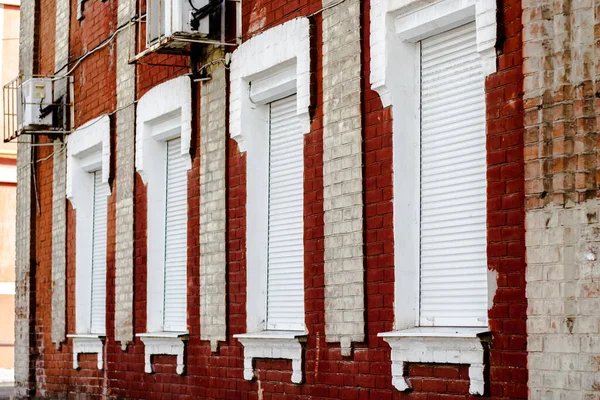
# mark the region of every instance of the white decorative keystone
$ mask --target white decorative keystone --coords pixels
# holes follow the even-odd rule
[[[481,335],[487,332],[487,329],[477,328],[435,328],[427,327],[410,329],[399,331],[380,333],[378,336],[383,338],[391,347],[392,371],[392,383],[400,391],[405,391],[411,388],[410,383],[405,375],[408,369],[407,364],[411,362],[420,363],[435,363],[468,364],[470,383],[469,393],[475,395],[483,395],[485,387],[484,374],[484,348]]]
[[[240,334],[234,335],[244,347],[244,380],[251,380],[255,377],[253,362],[253,358],[284,359],[288,359],[292,360],[292,374],[291,381],[298,384],[303,381],[302,362],[302,353],[303,355],[302,343],[306,342],[306,333],[297,331],[263,331],[263,332]]]
[[[176,371],[180,376],[184,371],[184,360],[185,342],[189,337],[188,333],[170,332],[162,332],[158,333],[145,333],[137,334],[144,344],[145,352],[145,373],[154,373],[151,360],[152,355],[173,355],[177,356],[177,362]]]
[[[79,369],[80,367],[78,358],[79,354],[97,354],[97,367],[99,370],[103,370],[103,347],[104,337],[96,335],[75,334],[73,335],[67,335],[67,337],[72,338],[73,346],[73,369]]]

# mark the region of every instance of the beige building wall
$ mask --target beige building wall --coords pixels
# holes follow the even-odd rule
[[[0,141],[0,320],[0,369],[12,369],[14,365],[14,300],[15,266],[15,231],[16,209],[16,144],[10,143],[6,144]],[[0,0],[0,31],[2,35],[0,42],[0,51],[2,58],[0,65],[0,78],[3,85],[18,76],[19,24],[19,2],[11,0],[7,1]],[[4,130],[4,118],[0,118],[0,129]],[[0,96],[0,107],[4,108],[3,100],[4,96]]]
[[[14,349],[14,293],[15,271],[15,231],[16,209],[16,157],[13,151],[0,150],[0,316],[1,320],[0,327],[0,368],[13,368],[14,361],[13,357]]]

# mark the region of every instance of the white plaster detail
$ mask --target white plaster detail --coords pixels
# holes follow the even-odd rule
[[[105,338],[103,336],[83,334],[82,335],[76,334],[71,334],[66,336],[72,339],[73,345],[73,369],[79,369],[80,366],[78,358],[79,354],[97,354],[97,368],[102,371],[103,367],[103,346]]]
[[[405,391],[411,388],[410,383],[406,376],[407,363],[437,363],[468,364],[470,383],[469,393],[473,395],[483,395],[485,387],[484,374],[484,355],[485,351],[482,337],[488,329],[476,328],[428,328],[417,328],[399,331],[378,333],[378,336],[383,338],[391,347],[392,369],[392,383],[400,391]]]
[[[102,171],[102,183],[108,183],[110,171],[110,157],[111,153],[110,144],[110,119],[108,115],[104,115],[89,121],[77,129],[67,137],[67,174],[66,191],[67,197],[72,203],[77,202],[77,193],[74,171],[77,163],[82,168],[90,170],[90,167],[99,167]],[[77,208],[74,203],[72,207]]]
[[[179,375],[183,374],[185,368],[184,361],[185,341],[187,341],[189,336],[186,332],[162,332],[160,333],[144,333],[136,334],[144,344],[145,356],[145,373],[153,373],[153,369],[151,361],[152,355],[175,355],[177,358],[176,371]]]
[[[110,168],[110,120],[108,116],[104,115],[88,122],[76,130],[67,137],[67,152],[66,195],[76,213],[76,275],[75,279],[76,303],[76,334],[89,334],[91,329],[90,317],[91,313],[91,298],[89,294],[91,290],[92,269],[90,261],[92,257],[94,185],[92,172],[101,170],[102,184],[108,187],[106,193],[110,194],[109,178]]]
[[[148,182],[148,170],[153,162],[152,154],[148,154],[147,147],[152,145],[152,141],[170,139],[181,135],[181,155],[187,158],[188,168],[191,168],[190,144],[191,140],[191,121],[192,117],[191,102],[191,82],[189,76],[182,76],[163,83],[149,90],[138,102],[136,120],[136,147],[135,160],[136,170],[141,176],[144,183]]]
[[[298,384],[303,381],[302,362],[303,347],[302,343],[306,342],[307,333],[300,331],[263,331],[263,332],[240,334],[233,335],[244,347],[244,380],[251,380],[255,377],[254,372],[253,360],[256,358],[281,359],[288,359],[292,360],[292,373],[291,382]]]
[[[371,56],[370,67],[371,71],[370,78],[371,88],[379,93],[384,107],[391,105],[394,97],[402,96],[402,82],[405,78],[398,71],[406,62],[398,48],[404,42],[415,42],[424,38],[475,20],[477,32],[477,48],[480,55],[484,74],[488,75],[496,72],[496,53],[495,49],[497,24],[496,17],[496,0],[440,0],[436,1],[420,0],[373,0],[371,4],[370,17],[371,22],[370,49]]]
[[[249,115],[253,112],[256,102],[264,103],[275,99],[275,92],[280,98],[282,93],[297,94],[297,113],[303,133],[308,133],[310,129],[310,118],[309,114],[310,98],[310,61],[309,20],[305,18],[298,18],[267,30],[240,45],[233,53],[230,71],[230,135],[238,144],[240,151],[245,152],[251,135],[256,125],[247,122],[254,119]],[[293,75],[288,74],[288,70],[292,71]],[[257,92],[254,88],[260,88]],[[263,79],[268,76],[268,80]]]
[[[186,75],[166,82],[148,91],[140,100],[137,107],[136,168],[147,185],[147,286],[147,332],[162,332],[164,317],[164,270],[165,248],[165,207],[166,157],[167,141],[181,136],[181,156],[185,159],[187,170],[191,168],[190,144],[191,136],[191,81]]]

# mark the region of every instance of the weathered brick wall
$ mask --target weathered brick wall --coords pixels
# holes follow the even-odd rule
[[[596,3],[575,1],[525,1],[523,5],[524,43],[525,169],[527,217],[527,253],[528,343],[531,399],[545,399],[565,397],[593,398],[597,396],[600,380],[598,359],[600,351],[597,338],[599,331],[599,293],[597,289],[598,228],[597,224],[598,202],[597,116],[598,112],[598,20]]]
[[[31,286],[32,242],[33,232],[32,216],[35,211],[32,201],[32,147],[28,143],[31,139],[25,134],[19,140],[17,158],[17,194],[16,226],[15,293],[15,395],[26,397],[30,392],[30,371],[31,364],[30,349],[31,345],[30,328],[32,314],[31,305]],[[19,72],[25,76],[32,75],[34,71],[36,44],[35,38],[37,6],[35,0],[22,0],[21,5],[20,19]]]
[[[486,84],[487,139],[487,234],[488,244],[487,248],[488,268],[496,277],[496,288],[492,307],[489,311],[489,325],[493,334],[491,343],[489,372],[491,382],[490,395],[494,398],[527,398],[526,323],[525,273],[524,168],[523,158],[522,43],[521,2],[517,0],[503,1],[501,32],[498,46],[498,72],[487,77]]]
[[[134,170],[134,107],[126,107],[155,85],[187,72],[185,57],[158,55],[143,60],[148,63],[170,63],[171,67],[143,65],[132,67],[126,63],[126,36],[118,35],[115,46],[107,49],[102,62],[92,57],[82,63],[87,72],[105,68],[97,79],[111,72],[107,66],[115,65],[117,90],[103,93],[109,103],[89,107],[90,114],[76,117],[82,122],[98,113],[123,107],[113,120],[113,194],[109,201],[107,304],[107,331],[104,372],[95,368],[95,355],[80,355],[81,370],[71,369],[72,350],[68,339],[59,352],[50,343],[50,225],[52,160],[37,163],[36,178],[40,180],[41,213],[37,221],[36,249],[39,263],[36,279],[37,379],[38,395],[101,398],[241,398],[286,398],[469,399],[466,366],[411,364],[408,372],[415,391],[401,394],[392,385],[390,349],[376,334],[393,329],[394,278],[392,208],[392,108],[384,108],[377,94],[369,89],[369,1],[347,3],[360,5],[348,24],[358,31],[352,38],[359,37],[362,78],[358,86],[362,103],[352,103],[352,111],[360,110],[360,136],[352,138],[354,144],[362,140],[364,256],[365,337],[350,357],[342,355],[339,344],[326,341],[324,155],[325,117],[325,84],[326,66],[323,13],[311,17],[312,103],[310,132],[304,137],[305,175],[304,199],[305,253],[305,301],[306,323],[309,333],[304,362],[305,383],[292,385],[290,360],[257,360],[255,381],[243,381],[243,348],[232,336],[246,331],[246,174],[246,155],[240,152],[235,141],[225,137],[225,161],[216,169],[226,182],[224,205],[226,210],[226,336],[215,352],[203,337],[201,293],[201,167],[210,156],[203,138],[206,113],[202,84],[193,85],[193,110],[192,168],[188,174],[188,324],[190,339],[186,344],[186,375],[176,375],[173,356],[153,356],[154,374],[144,374],[144,346],[133,334],[146,331],[146,258],[147,202],[146,187]],[[490,323],[494,333],[488,381],[492,399],[526,398],[525,326],[522,147],[522,115],[519,89],[521,80],[520,7],[516,0],[506,0],[503,7],[505,42],[500,48],[499,72],[488,79],[486,86],[488,105],[488,151],[490,266],[496,271],[498,286],[494,307],[490,311]],[[320,0],[297,3],[277,0],[243,2],[244,38],[293,18],[311,14],[323,7]],[[74,212],[67,207],[67,331],[74,329]],[[90,12],[90,7],[114,7],[112,2],[87,2],[84,22],[99,12]],[[119,23],[131,16],[130,2],[120,1]],[[110,12],[98,19],[104,23],[98,30],[115,26]],[[94,85],[82,79],[81,90],[92,92]],[[37,159],[49,154],[49,149],[39,149]],[[223,78],[213,71],[215,83]],[[331,16],[340,10],[334,8],[327,14]],[[72,49],[81,42],[72,39]],[[131,342],[124,352],[121,345]],[[71,12],[72,25],[77,13]]]

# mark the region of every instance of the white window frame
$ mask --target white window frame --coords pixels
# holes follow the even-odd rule
[[[405,376],[405,362],[470,363],[471,394],[484,394],[483,368],[484,350],[480,336],[488,331],[487,327],[471,328],[419,327],[420,269],[419,247],[420,223],[420,40],[474,21],[477,29],[477,49],[481,57],[483,71],[486,76],[496,71],[496,0],[441,0],[430,2],[415,0],[373,0],[371,4],[371,88],[379,93],[384,107],[393,106],[393,163],[395,283],[395,331],[379,333],[392,347],[392,370],[394,387],[402,391],[409,389],[410,385]],[[491,270],[488,274],[488,307],[491,306],[496,286],[496,274]],[[474,350],[467,354],[466,349]]]
[[[270,331],[266,329],[268,205],[269,103],[296,93],[297,99],[297,116],[301,135],[310,132],[310,57],[309,22],[307,18],[298,18],[267,30],[244,43],[233,53],[230,71],[231,88],[230,103],[230,136],[237,141],[240,152],[247,152],[246,242],[247,294],[246,298],[247,334],[233,335],[244,345],[244,378],[250,380],[254,378],[253,358],[276,358],[293,359],[292,382],[298,383],[302,382],[302,347],[301,342],[305,341],[306,331]]]
[[[103,360],[102,353],[104,339],[106,332],[91,334],[91,306],[92,274],[93,223],[94,209],[94,181],[93,172],[100,171],[102,175],[101,184],[109,186],[110,164],[110,116],[104,115],[88,122],[77,129],[67,137],[67,162],[66,195],[75,212],[76,217],[75,254],[76,271],[75,284],[75,312],[76,316],[75,333],[67,335],[73,340],[73,368],[79,368],[78,357],[79,353],[93,353],[98,355],[98,368],[103,369]],[[110,196],[110,186],[107,192]]]
[[[192,110],[191,105],[191,82],[189,77],[183,76],[163,83],[151,89],[138,102],[136,120],[136,169],[147,188],[147,323],[146,332],[136,335],[144,342],[146,361],[145,371],[150,374],[153,370],[151,363],[151,356],[157,354],[177,355],[177,372],[182,375],[184,368],[183,358],[184,350],[184,343],[188,338],[188,331],[176,332],[165,332],[163,328],[164,318],[164,305],[165,205],[166,163],[167,141],[181,136],[181,155],[187,166],[187,170],[191,169],[191,158],[190,151]]]

